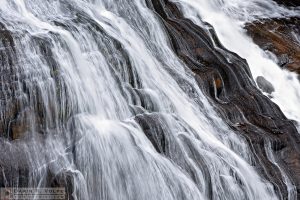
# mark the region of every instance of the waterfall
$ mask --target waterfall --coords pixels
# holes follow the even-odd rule
[[[1,181],[2,186],[40,188],[55,186],[66,186],[69,199],[86,200],[177,200],[222,199],[233,200],[250,199],[254,200],[283,199],[274,186],[256,167],[255,156],[247,140],[231,129],[199,87],[192,72],[184,62],[175,54],[166,30],[160,18],[149,6],[149,1],[137,0],[0,0],[0,27],[3,32],[10,34],[0,44],[2,60],[1,73],[1,120],[12,128],[15,140],[1,138],[0,164],[4,177]],[[300,111],[297,106],[300,93],[300,83],[291,72],[284,72],[251,41],[242,30],[243,22],[261,17],[262,6],[254,1],[246,1],[174,0],[186,18],[190,18],[196,25],[203,26],[201,18],[213,26],[221,42],[230,50],[237,53],[248,61],[253,77],[263,75],[273,83],[276,91],[273,99],[288,117],[296,120],[300,119]],[[277,5],[275,12],[272,4],[266,15],[298,15],[298,10],[290,11]],[[282,168],[291,199],[296,199],[295,187]],[[280,169],[269,144],[266,148],[270,160]],[[10,116],[8,110],[18,110],[17,114],[13,114],[13,121],[5,116]],[[17,135],[19,129],[24,130],[22,136]],[[250,16],[252,9],[258,12]],[[239,14],[240,6],[245,8]]]
[[[282,111],[291,119],[293,119],[299,122],[300,116],[300,108],[298,105],[298,100],[300,96],[300,83],[295,73],[281,70],[277,65],[274,58],[262,50],[247,36],[243,27],[246,22],[267,18],[300,16],[300,10],[299,9],[290,10],[270,0],[266,0],[263,2],[256,0],[243,1],[237,0],[228,0],[224,1],[220,0],[214,0],[210,1],[202,0],[173,0],[181,6],[185,16],[200,25],[199,16],[205,21],[209,23],[214,27],[221,42],[226,48],[238,54],[242,57],[246,59],[250,67],[252,73],[254,77],[262,76],[267,78],[267,80],[271,81],[275,88],[272,100],[281,107]]]

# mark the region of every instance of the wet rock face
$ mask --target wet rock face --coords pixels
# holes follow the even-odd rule
[[[51,50],[51,43],[45,39],[33,36],[25,32],[15,32],[6,28],[4,24],[0,23],[0,114],[0,136],[12,140],[22,138],[28,133],[33,131],[43,133],[45,129],[54,129],[60,122],[55,121],[56,117],[55,116],[59,114],[57,110],[56,102],[63,102],[61,96],[64,95],[64,91],[60,91],[57,86],[63,85],[65,83],[58,77],[59,75],[56,69],[57,64],[53,58]],[[47,77],[37,69],[21,70],[24,66],[28,67],[42,65],[44,61],[50,68],[51,75],[57,84],[49,81],[48,77]],[[32,63],[28,57],[27,52],[39,54],[48,59],[43,60],[39,63]],[[34,50],[15,48],[25,41],[24,40],[31,44],[38,49],[35,53]],[[47,98],[49,103],[45,103],[45,97]],[[63,106],[65,112],[68,106]],[[65,116],[65,113],[60,113],[61,116]],[[46,97],[44,94],[52,94]],[[40,124],[34,128],[33,126],[37,124]],[[57,98],[53,94],[57,94]],[[42,86],[39,84],[43,82]]]
[[[190,69],[193,73],[198,85],[226,122],[236,133],[244,137],[250,145],[255,156],[255,166],[266,179],[273,183],[277,191],[287,197],[287,190],[279,169],[266,157],[266,141],[270,142],[278,163],[297,187],[300,198],[300,137],[292,122],[285,117],[278,107],[260,92],[256,87],[248,66],[245,60],[221,46],[212,27],[208,24],[201,28],[183,17],[176,5],[166,0],[148,0],[149,8],[156,12],[160,16],[169,36],[174,51],[178,56]],[[20,79],[16,80],[16,64],[12,62],[18,59],[10,57],[15,55],[13,34],[0,25],[0,49],[1,63],[0,74],[1,78],[0,107],[2,113],[0,127],[1,136],[14,140],[23,136],[30,128],[30,119],[36,119],[38,124],[46,124],[43,114],[46,110],[55,113],[56,108],[45,109],[47,105],[42,105],[43,100],[39,98],[35,99],[33,104],[24,106],[24,96],[19,93],[20,88],[27,96],[41,96],[35,86],[26,82],[26,77],[20,75]],[[254,39],[256,43],[278,56],[282,66],[299,73],[300,53],[296,38],[291,30],[297,30],[299,35],[299,19],[294,18],[286,20],[279,19],[249,24],[247,29]],[[174,138],[165,136],[161,133],[163,129],[163,117],[156,115],[152,116],[140,115],[135,119],[142,128],[158,152],[170,157],[171,149],[176,149]],[[11,174],[11,179],[17,176],[28,177],[28,167],[24,164],[27,160],[17,159],[9,162],[9,155],[6,162],[0,164],[1,168],[9,169],[15,166],[22,166],[22,169],[14,168],[6,174]],[[59,173],[52,171],[45,181],[54,187],[72,185],[69,171]],[[40,39],[35,39],[35,45],[42,47],[39,53],[51,58],[51,48],[47,48],[50,44]],[[260,76],[257,81],[259,87],[267,93],[272,93],[275,89],[269,82]],[[54,69],[50,72],[54,78],[59,80],[57,76],[56,62],[49,60],[49,65]],[[143,101],[148,109],[155,110],[155,106]],[[17,80],[24,83],[22,89],[15,84]],[[50,99],[49,102],[62,101],[58,93],[58,99]],[[11,158],[20,153],[12,151]],[[0,183],[4,183],[4,176],[0,177]],[[30,91],[36,91],[36,95],[31,94]],[[15,180],[20,183],[27,180]],[[3,155],[5,149],[2,144]],[[219,48],[214,48],[216,43]],[[49,93],[55,93],[52,89]],[[21,151],[21,147],[16,149]]]
[[[300,6],[300,0],[273,0],[279,4],[282,4],[286,6]]]
[[[248,66],[245,60],[233,53],[226,50],[218,40],[213,28],[208,24],[202,27],[199,27],[189,20],[184,18],[180,11],[175,4],[167,0],[152,0],[149,6],[152,9],[160,16],[167,31],[174,51],[178,56],[194,73],[195,78],[200,88],[215,107],[228,125],[238,134],[246,138],[253,153],[256,157],[255,164],[261,175],[271,182],[279,193],[286,197],[289,195],[280,171],[277,166],[268,159],[266,151],[266,142],[269,141],[272,149],[280,166],[287,174],[300,192],[300,153],[299,149],[300,137],[293,123],[285,117],[278,107],[268,98],[263,95],[256,87]],[[258,79],[260,84],[268,93],[275,90],[267,81]],[[292,53],[289,50],[290,55],[297,56],[296,52]],[[218,49],[213,45],[217,43]]]
[[[28,137],[24,143],[20,140],[15,140],[10,143],[1,137],[0,142],[1,147],[0,152],[1,156],[0,163],[0,168],[1,172],[0,177],[0,187],[28,187],[30,184],[32,188],[37,187],[43,185],[43,187],[59,188],[60,187],[65,188],[66,194],[66,199],[71,200],[75,199],[72,196],[74,183],[72,177],[72,173],[67,169],[61,170],[48,163],[43,161],[43,157],[40,157],[40,165],[36,166],[31,162],[32,158],[27,156],[22,153],[24,151],[31,151],[27,148],[35,145],[36,151],[38,148],[38,152],[46,151],[46,148],[30,142]],[[45,136],[39,135],[40,137],[35,138],[41,142],[45,142]],[[34,180],[36,176],[40,176],[38,181]],[[31,152],[31,155],[34,155],[34,152]],[[37,169],[39,170],[39,173],[36,173]]]
[[[278,60],[278,65],[289,70],[300,74],[300,19],[296,17],[292,18],[284,18],[266,19],[247,24],[246,23],[245,28],[256,44],[266,51],[271,52],[277,56]]]
[[[0,78],[1,82],[0,83],[0,114],[1,112],[0,121],[1,119],[0,128],[0,135],[5,137],[9,137],[13,138],[13,135],[17,136],[20,133],[10,133],[13,131],[8,129],[17,114],[20,107],[21,101],[19,94],[19,90],[17,84],[18,79],[16,75],[15,60],[16,62],[13,33],[6,29],[4,25],[0,23]],[[21,131],[21,126],[15,126],[15,132]]]
[[[273,83],[271,83],[262,76],[258,76],[256,79],[257,84],[258,86],[262,91],[267,93],[270,94],[275,91],[275,89],[273,85],[271,84]]]

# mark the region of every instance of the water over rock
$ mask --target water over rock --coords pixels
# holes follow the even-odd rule
[[[283,18],[261,19],[261,20],[246,24],[245,28],[256,44],[266,51],[271,52],[277,56],[278,60],[278,64],[282,67],[294,72],[300,74],[300,19],[297,17],[292,17],[290,18]]]
[[[266,141],[270,140],[275,144],[281,144],[282,149],[275,146],[271,147],[277,149],[276,158],[280,164],[287,172],[292,180],[300,191],[300,154],[299,144],[300,142],[300,137],[293,123],[285,117],[278,107],[268,98],[263,95],[256,87],[246,62],[237,55],[225,49],[218,40],[212,27],[208,24],[204,27],[199,27],[189,20],[184,18],[174,3],[167,0],[152,0],[154,9],[160,16],[163,20],[164,25],[168,32],[175,52],[188,66],[193,71],[199,86],[219,111],[227,123],[240,134],[245,137],[255,152],[257,164],[256,167],[260,169],[262,174],[268,179],[275,184],[276,189],[286,196],[288,191],[284,183],[285,182],[279,174],[278,168],[270,162],[266,155],[265,149]],[[223,87],[216,92],[214,77],[221,77]],[[231,57],[230,63],[226,58]],[[292,174],[298,174],[295,176],[290,176]],[[213,37],[216,41],[211,41]]]
[[[117,7],[120,11],[115,14],[111,11],[100,12],[97,19],[96,11],[84,13],[80,8],[86,4],[61,3],[66,13],[71,12],[71,17],[65,16],[60,21],[51,15],[48,26],[41,22],[43,29],[31,35],[30,31],[15,32],[0,24],[1,78],[1,119],[0,128],[1,138],[0,167],[3,173],[0,177],[1,186],[66,187],[70,199],[81,193],[76,199],[199,199],[203,193],[207,199],[263,199],[262,196],[272,198],[273,190],[283,199],[287,199],[289,194],[287,180],[291,180],[299,199],[300,193],[300,137],[293,122],[285,117],[279,107],[263,94],[256,86],[246,60],[223,47],[211,25],[204,22],[202,27],[184,17],[175,3],[167,0],[147,0],[148,9],[143,7],[142,14],[150,9],[159,23],[152,23],[167,32],[164,36],[171,48],[156,51],[157,43],[152,44],[145,36],[152,35],[150,27],[139,26],[141,17],[132,0]],[[170,63],[177,62],[183,65],[177,68],[158,56],[153,59],[156,52],[177,55]],[[275,90],[270,83],[263,78],[259,78],[258,83],[265,91],[271,93]],[[253,171],[253,177],[244,178],[244,174],[236,166],[244,167]],[[133,19],[132,25],[139,34],[134,35],[136,43],[130,40],[134,33],[126,23]],[[28,53],[33,53],[32,60],[20,60]],[[25,52],[15,48],[16,44],[20,47],[33,47]],[[258,183],[266,188],[257,191],[252,189]],[[283,58],[289,63],[296,52],[291,55],[284,51],[289,58]],[[206,111],[207,104],[212,105],[214,110]],[[128,38],[121,38],[125,28]],[[245,148],[236,149],[245,142]],[[51,31],[43,32],[46,25]],[[165,90],[159,90],[165,86],[171,86]],[[41,70],[41,66],[46,66],[45,72]],[[134,49],[137,42],[140,50]],[[139,37],[146,41],[144,46]],[[222,140],[229,143],[220,145]],[[159,81],[162,75],[165,82]],[[242,152],[252,154],[244,156]],[[262,191],[267,195],[257,194]],[[205,99],[200,98],[203,92]],[[41,10],[33,9],[36,13]],[[77,45],[75,38],[80,41]],[[211,113],[217,111],[218,115]]]

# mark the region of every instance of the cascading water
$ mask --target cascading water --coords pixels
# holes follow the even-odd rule
[[[271,58],[256,45],[251,40],[246,34],[243,25],[247,22],[265,18],[278,17],[285,17],[300,16],[300,9],[298,8],[291,10],[281,6],[270,0],[261,1],[257,0],[242,1],[240,0],[214,0],[210,1],[202,0],[173,0],[182,6],[184,15],[198,24],[202,24],[198,16],[201,16],[201,19],[211,24],[215,29],[219,39],[226,48],[238,54],[242,57],[246,59],[249,64],[252,73],[254,77],[262,76],[267,78],[267,80],[271,81],[275,88],[275,91],[273,95],[273,101],[277,103],[288,117],[299,122],[300,116],[300,109],[298,105],[298,100],[300,96],[300,83],[295,73],[291,73],[280,69],[275,62],[275,60]]]
[[[282,199],[271,183],[256,170],[253,156],[246,140],[234,133],[219,116],[198,86],[191,72],[172,50],[166,31],[159,18],[148,6],[149,1],[138,0],[0,0],[0,25],[11,34],[11,48],[4,42],[0,43],[0,50],[10,52],[12,56],[3,61],[2,71],[10,74],[11,83],[2,82],[2,105],[9,105],[13,101],[18,101],[18,109],[23,110],[16,116],[28,121],[25,135],[16,140],[1,139],[1,167],[13,162],[14,166],[2,181],[4,186],[23,187],[50,187],[54,182],[58,185],[68,183],[69,199],[123,200],[216,199],[239,200],[244,199]],[[178,1],[182,6],[183,13],[197,22],[197,13],[215,27],[219,37],[225,46],[247,58],[254,76],[261,73],[268,78],[269,69],[261,67],[268,63],[272,68],[275,64],[262,56],[260,51],[240,33],[240,27],[237,22],[226,16],[226,10],[216,17],[218,3],[214,1]],[[278,79],[295,85],[288,90],[281,89],[281,82],[274,83],[277,92],[274,99],[283,109],[289,117],[300,119],[299,110],[291,109],[297,102],[299,83],[294,80],[287,80],[285,75],[278,75]],[[230,39],[236,37],[246,45],[251,45],[247,53]],[[283,95],[291,95],[288,106],[284,102]],[[232,35],[225,31],[226,26],[231,26]],[[1,120],[6,111],[1,107]],[[288,188],[294,187],[293,183],[288,182]],[[258,61],[250,56],[260,56]],[[295,195],[290,195],[291,199],[296,199]],[[274,159],[270,152],[270,160]],[[272,73],[278,73],[275,69]]]

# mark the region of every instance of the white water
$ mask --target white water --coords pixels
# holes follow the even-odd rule
[[[36,97],[43,103],[41,106],[46,117],[46,136],[39,135],[37,127],[32,125],[27,137],[13,142],[4,141],[1,148],[7,152],[1,161],[9,161],[12,157],[20,168],[25,162],[30,174],[30,187],[45,187],[49,171],[58,177],[67,174],[74,183],[73,199],[153,200],[186,199],[223,199],[234,200],[249,199],[258,200],[277,199],[272,185],[260,177],[252,166],[251,154],[245,142],[230,131],[214,111],[212,107],[198,88],[189,71],[170,49],[166,36],[158,20],[142,0],[122,1],[99,0],[91,1],[71,0],[67,2],[50,0],[1,0],[0,19],[15,36],[16,53],[19,60],[16,63],[18,76],[23,77],[19,83],[21,89],[23,83],[29,89],[29,93],[23,92],[21,96],[25,107],[36,108]],[[146,135],[150,134],[159,138],[164,137],[166,145],[165,154],[159,154]],[[35,41],[37,39],[50,49],[53,55],[45,58]],[[150,128],[147,133],[136,123],[135,118],[147,118]],[[269,60],[263,59],[257,47],[253,47],[261,60],[276,65]],[[39,124],[37,116],[32,115],[31,124]],[[201,1],[195,2],[194,9],[200,9]],[[240,27],[236,25],[231,28],[233,32]],[[63,117],[67,125],[60,124]],[[13,158],[18,153],[22,159]],[[51,63],[47,62],[51,57],[55,61]],[[240,35],[242,43],[246,36]],[[203,1],[202,7],[209,4]],[[226,37],[220,35],[222,42]],[[276,84],[277,93],[281,92]]]
[[[283,179],[286,185],[287,185],[288,191],[288,195],[287,199],[290,200],[297,199],[297,189],[293,184],[286,173],[280,167],[277,161],[275,156],[273,155],[271,147],[271,143],[269,142],[268,141],[266,147],[266,152],[268,157],[271,161],[273,163],[280,169],[280,172],[283,177]]]
[[[300,8],[295,8],[292,10],[281,6],[270,0],[260,1],[262,0],[213,0],[209,1],[205,0],[172,0],[182,7],[182,11],[186,17],[192,20],[197,24],[201,24],[200,18],[209,23],[214,27],[218,37],[222,44],[229,50],[236,53],[247,60],[254,79],[259,76],[262,76],[272,83],[275,88],[272,100],[278,105],[288,118],[298,121],[300,126],[300,108],[299,104],[300,90],[300,84],[296,74],[282,69],[276,64],[276,61],[269,56],[253,42],[251,38],[247,36],[243,27],[246,22],[250,22],[254,20],[272,17],[277,17],[300,16]]]

